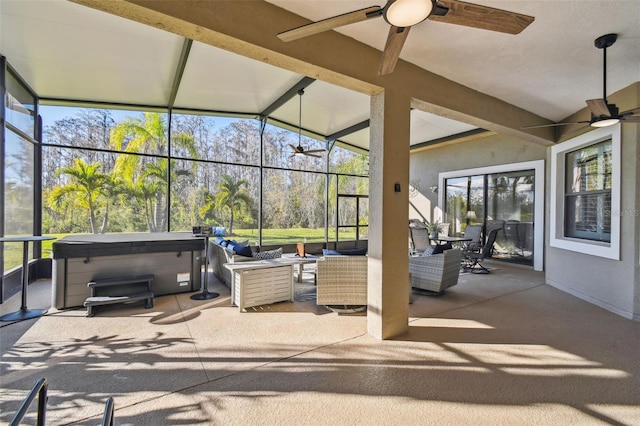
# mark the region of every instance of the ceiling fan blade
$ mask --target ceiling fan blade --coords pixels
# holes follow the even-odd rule
[[[640,123],[640,116],[626,116],[620,119],[623,121],[626,122]]]
[[[332,17],[282,32],[277,35],[281,40],[287,42],[313,35],[346,25],[363,21],[375,17],[382,16],[382,10],[378,5],[370,7]]]
[[[295,145],[291,144],[288,145],[292,148],[292,150],[297,152],[298,150],[298,149]]]
[[[605,100],[603,99],[593,99],[591,100],[587,100],[586,102],[593,115],[597,117],[610,117],[611,113]]]
[[[518,34],[534,21],[534,17],[503,10],[455,0],[438,0],[437,6],[449,9],[445,15],[433,14],[428,18],[431,20],[488,30],[512,34]]]
[[[622,112],[618,115],[625,117],[624,116],[640,114],[640,108],[636,108],[634,109]]]
[[[577,122],[566,122],[547,124],[536,125],[528,126],[524,126],[520,128],[522,129],[529,129],[538,128],[553,127],[567,125],[580,124],[591,123],[588,121],[579,121]]]
[[[314,150],[306,150],[303,152],[308,153],[313,153],[322,152],[326,152],[326,150],[324,149],[316,149]]]
[[[305,155],[312,157],[318,158],[322,158],[323,157],[318,155],[312,154],[310,154],[308,150],[307,152],[306,150]]]
[[[378,70],[378,75],[385,75],[393,72],[403,46],[409,33],[410,27],[399,27],[391,26]]]

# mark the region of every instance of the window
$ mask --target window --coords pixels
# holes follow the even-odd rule
[[[613,259],[619,259],[620,199],[620,125],[595,130],[553,147],[551,151],[551,213],[552,220],[550,246]]]
[[[611,139],[567,153],[565,171],[565,223],[564,232],[566,237],[584,238],[590,240],[611,242],[611,222],[610,218],[611,204]]]

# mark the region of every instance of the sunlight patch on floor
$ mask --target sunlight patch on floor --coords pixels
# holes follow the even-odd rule
[[[478,329],[494,329],[495,327],[489,325],[478,321],[465,319],[437,318],[425,318],[420,320],[420,324],[416,325],[412,324],[412,326],[421,327],[434,327],[455,328]]]

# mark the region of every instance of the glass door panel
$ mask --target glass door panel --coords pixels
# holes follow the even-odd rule
[[[534,237],[533,233],[534,213],[534,170],[487,175],[487,214],[486,227],[487,233],[494,229],[499,229],[495,246],[499,258],[520,263],[532,264],[533,258],[533,243]]]
[[[444,222],[450,224],[450,235],[461,236],[468,224],[482,224],[484,213],[484,176],[479,175],[477,176],[468,176],[459,178],[447,179],[445,182],[446,198],[445,215]]]
[[[534,214],[534,170],[520,171],[452,178],[445,181],[445,222],[450,223],[451,234],[461,236],[468,224],[484,225],[484,238],[494,229],[499,229],[493,257],[503,260],[531,265],[533,264],[533,246],[534,236],[533,232]]]

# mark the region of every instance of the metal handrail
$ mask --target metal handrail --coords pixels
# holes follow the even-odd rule
[[[113,426],[114,424],[114,401],[113,397],[109,397],[106,402],[105,407],[105,409],[103,417],[102,426]]]
[[[19,409],[8,424],[11,426],[18,426],[27,412],[37,393],[38,396],[38,403],[37,420],[36,424],[39,426],[44,426],[45,422],[46,411],[48,383],[45,378],[41,378],[36,383],[23,402]]]

